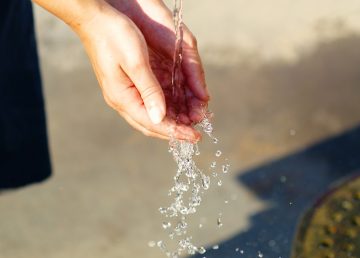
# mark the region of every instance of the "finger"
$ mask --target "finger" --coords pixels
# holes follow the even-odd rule
[[[188,108],[189,112],[188,115],[190,119],[193,123],[198,123],[205,118],[207,111],[207,102],[203,101],[199,99],[194,96],[193,92],[188,89],[187,88],[186,92]]]
[[[153,124],[159,124],[164,118],[166,114],[166,109],[165,98],[161,87],[148,64],[145,66],[138,69],[139,70],[131,72],[129,75],[138,90],[146,108],[148,114]]]
[[[147,113],[153,124],[159,124],[164,118],[166,114],[166,107],[164,94],[162,89],[158,81],[152,71],[150,66],[148,53],[147,48],[144,42],[138,42],[138,46],[134,46],[130,57],[125,58],[125,61],[122,65],[123,69],[132,81],[139,92],[145,106]]]
[[[188,137],[183,137],[181,134],[180,136],[179,130],[175,130],[171,133],[170,131],[168,135],[165,135],[158,133],[154,131],[150,131],[150,130],[144,127],[140,124],[134,120],[129,116],[126,114],[122,113],[122,114],[119,112],[130,125],[147,136],[153,137],[169,141],[171,138],[175,138],[181,140],[189,140],[193,142],[194,142],[198,141],[198,137],[196,140],[189,139]]]
[[[105,100],[109,105],[120,113],[132,126],[146,135],[168,140],[171,134],[171,129],[175,128],[172,136],[180,140],[188,140],[194,142],[200,138],[197,132],[193,128],[177,126],[174,119],[167,119],[166,123],[161,123],[157,125],[153,124],[149,117],[144,103],[138,90],[128,78],[124,71],[119,67],[115,70],[110,68],[115,66],[109,66],[111,67],[103,66],[106,67],[102,81],[102,87]]]
[[[189,105],[192,105],[191,110],[189,113],[189,117],[193,123],[198,123],[202,121],[205,117],[204,104],[204,102],[195,98],[189,102],[192,103]]]
[[[112,91],[110,97],[108,96],[109,92],[104,91],[104,97],[106,102],[113,108],[133,127],[144,134],[144,135],[158,138],[162,139],[169,140],[169,135],[165,134],[157,133],[149,128],[154,124],[149,120],[148,120],[149,126],[144,126],[134,119],[132,112],[138,108],[136,107],[141,107],[146,117],[149,119],[147,115],[147,112],[144,105],[139,93],[135,86],[131,86],[133,87],[128,87],[120,91],[121,92]]]
[[[134,128],[142,133],[147,136],[158,138],[165,140],[170,140],[170,138],[171,137],[167,136],[153,132],[142,126],[128,115],[127,113],[123,112],[119,112],[120,115]]]
[[[128,105],[124,111],[135,121],[141,126],[148,129],[149,131],[154,133],[159,134],[165,137],[173,137],[180,140],[186,140],[192,142],[196,142],[201,138],[201,134],[193,128],[189,126],[182,124],[178,124],[172,119],[165,117],[161,123],[155,125],[151,121],[147,115],[146,109],[145,109],[144,105],[134,104],[132,105]]]

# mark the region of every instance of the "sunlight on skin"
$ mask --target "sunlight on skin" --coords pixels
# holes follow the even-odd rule
[[[54,14],[68,24],[78,34],[84,45],[103,93],[105,101],[114,109],[133,127],[148,136],[169,140],[170,136],[183,140],[194,142],[200,139],[200,133],[194,129],[193,125],[202,119],[209,97],[205,83],[204,72],[198,52],[195,38],[184,25],[184,40],[182,73],[180,80],[181,87],[176,90],[176,94],[172,94],[172,87],[171,82],[175,36],[171,12],[161,1],[153,0],[130,1],[120,0],[107,2],[98,0],[84,1],[58,1],[34,0],[38,4]],[[74,13],[82,13],[79,17]]]

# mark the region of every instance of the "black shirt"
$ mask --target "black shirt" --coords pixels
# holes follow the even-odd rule
[[[0,189],[17,187],[41,181],[50,175],[51,169],[48,148],[44,107],[34,31],[32,8],[30,0],[0,0],[0,7]]]

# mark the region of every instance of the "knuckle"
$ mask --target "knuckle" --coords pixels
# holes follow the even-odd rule
[[[131,91],[131,86],[121,85],[121,86],[115,89],[111,89],[111,87],[107,87],[107,90],[103,89],[103,96],[106,103],[112,108],[118,111],[123,111],[129,103],[128,98],[129,94]]]
[[[134,60],[130,62],[129,66],[132,71],[134,72],[138,72],[142,70],[144,66],[144,62],[139,58],[135,58]]]
[[[114,96],[116,95],[111,95],[109,96],[104,94],[104,97],[105,101],[107,104],[108,105],[115,110],[120,111],[122,110],[122,107],[121,102],[119,98],[120,97]]]
[[[158,87],[154,86],[150,86],[146,88],[141,92],[141,96],[143,100],[149,99],[150,97],[158,94],[162,92],[161,91]]]
[[[133,73],[135,73],[140,72],[144,70],[144,68],[148,67],[148,63],[146,59],[145,60],[144,55],[140,54],[141,55],[136,55],[135,57],[131,57],[128,62],[128,66]]]

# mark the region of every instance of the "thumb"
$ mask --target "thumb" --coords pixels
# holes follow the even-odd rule
[[[150,65],[145,62],[141,65],[137,66],[137,69],[132,69],[129,75],[132,81],[140,94],[143,101],[149,117],[153,124],[159,124],[164,118],[166,114],[166,106],[164,94],[162,89],[157,79],[153,73],[151,69]]]

